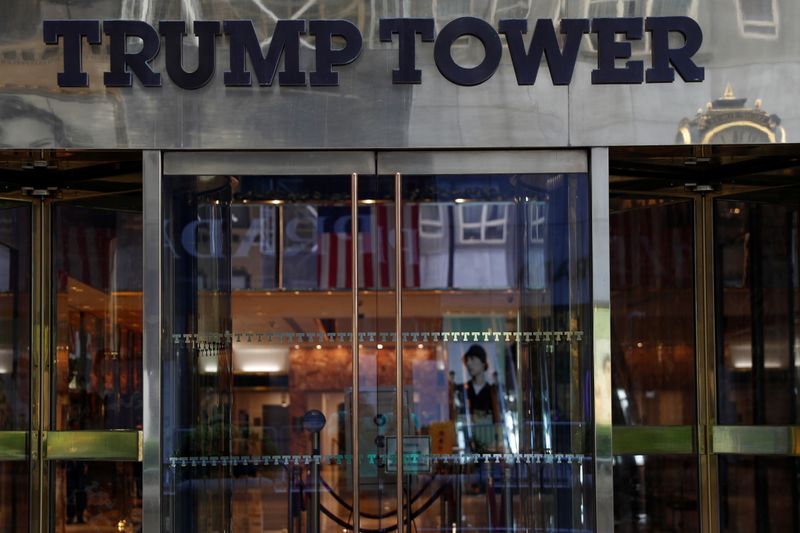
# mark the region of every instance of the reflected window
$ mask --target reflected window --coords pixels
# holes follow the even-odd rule
[[[475,203],[473,204],[458,204],[456,211],[456,220],[458,231],[458,244],[504,244],[506,240],[506,233],[509,216],[509,203]]]
[[[775,39],[778,37],[778,9],[776,0],[735,0],[740,32],[746,37],[752,38]]]
[[[652,17],[660,16],[686,16],[697,19],[697,0],[585,0],[584,7],[584,13],[586,18]],[[641,40],[630,41],[633,56],[649,53],[650,45],[650,34],[645,31]],[[680,34],[674,32],[669,36],[671,48],[679,48],[683,45],[684,39]],[[592,51],[597,51],[597,38],[596,34],[589,34],[590,47]]]

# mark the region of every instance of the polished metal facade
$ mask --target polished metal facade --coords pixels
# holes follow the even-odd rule
[[[778,120],[786,133],[778,139],[790,142],[800,127],[800,112],[794,102],[792,81],[800,75],[800,35],[791,29],[800,14],[800,5],[790,0],[753,4],[742,0],[676,0],[654,1],[540,0],[480,2],[445,0],[426,2],[403,0],[320,0],[298,1],[252,0],[151,0],[59,2],[8,0],[0,30],[0,148],[250,149],[437,148],[540,147],[683,144],[680,128],[731,87],[738,98],[747,98],[746,106],[762,109]],[[345,18],[358,26],[365,38],[362,54],[353,64],[339,68],[339,87],[225,87],[221,78],[229,63],[226,38],[218,37],[216,75],[206,87],[193,91],[180,90],[164,75],[163,88],[144,88],[137,80],[131,88],[105,88],[102,73],[109,69],[107,44],[84,47],[83,65],[91,80],[88,89],[60,89],[55,78],[63,66],[62,48],[43,44],[42,19],[141,19],[153,24],[165,19],[200,20],[251,19],[265,43],[279,18]],[[590,76],[598,61],[591,36],[584,36],[571,86],[554,86],[543,64],[535,86],[518,86],[507,50],[495,75],[482,85],[461,88],[444,79],[433,62],[433,43],[417,43],[417,65],[422,71],[421,85],[392,85],[392,72],[398,63],[397,43],[380,43],[377,20],[384,17],[434,17],[437,32],[452,19],[467,15],[483,18],[496,26],[501,18],[525,18],[532,22],[539,18],[591,18],[603,16],[691,16],[703,28],[704,44],[694,59],[706,70],[704,82],[630,85],[591,85]],[[484,54],[479,44],[457,42],[451,52],[462,65],[476,64]],[[314,37],[303,37],[300,67],[313,71]],[[706,142],[749,143],[767,142],[756,135],[709,136]],[[648,37],[633,44],[633,59],[650,63],[650,44]],[[196,48],[187,37],[184,53],[187,69],[196,61]],[[164,73],[164,50],[154,61],[155,70]]]

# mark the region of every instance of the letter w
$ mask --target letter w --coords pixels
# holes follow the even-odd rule
[[[536,25],[529,49],[526,53],[522,35],[527,33],[527,19],[508,19],[499,21],[499,31],[505,34],[517,80],[519,85],[534,85],[543,53],[546,58],[552,80],[555,85],[568,85],[571,81],[582,36],[590,31],[589,19],[562,19],[560,32],[566,36],[563,51],[560,47],[553,23],[550,19],[538,19]]]
[[[224,73],[224,82],[226,86],[251,86],[251,74],[246,69],[246,53],[250,59],[259,84],[263,86],[271,86],[280,60],[281,55],[285,53],[284,69],[279,75],[279,84],[283,86],[305,85],[305,72],[300,71],[299,62],[299,36],[306,33],[306,20],[278,20],[266,57],[262,56],[262,50],[251,20],[224,20],[223,25],[224,31],[230,38],[230,71]]]

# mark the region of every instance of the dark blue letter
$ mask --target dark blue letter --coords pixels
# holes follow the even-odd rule
[[[215,46],[216,36],[220,34],[220,21],[194,21],[194,33],[199,38],[198,59],[198,66],[194,72],[188,74],[182,67],[182,54],[183,38],[185,31],[185,21],[160,21],[159,26],[159,31],[165,37],[166,59],[166,70],[171,80],[178,86],[186,90],[198,89],[207,84],[214,75],[215,63]]]
[[[82,37],[86,37],[90,44],[101,44],[100,25],[99,20],[62,20],[54,21],[44,20],[43,25],[43,35],[45,44],[58,44],[58,37],[63,35],[64,51],[64,71],[58,74],[57,79],[59,87],[89,87],[89,76],[82,70]]]
[[[415,68],[415,54],[416,34],[420,33],[422,42],[432,42],[434,38],[434,20],[429,18],[397,18],[395,19],[381,19],[379,25],[380,41],[385,42],[392,42],[392,34],[399,34],[399,68],[392,72],[393,84],[421,84],[421,71]]]
[[[309,33],[316,36],[316,62],[315,71],[310,74],[310,86],[339,86],[338,72],[333,72],[331,66],[336,65],[346,65],[352,62],[360,55],[362,48],[362,36],[358,28],[348,20],[310,20],[309,25]],[[331,39],[334,35],[344,38],[346,44],[342,48],[333,50]]]
[[[251,86],[251,74],[246,69],[246,53],[250,59],[259,84],[263,86],[271,86],[282,54],[284,54],[284,70],[278,74],[279,84],[283,86],[305,86],[305,73],[299,69],[299,36],[305,33],[305,20],[279,20],[276,25],[266,57],[262,55],[261,47],[251,20],[225,20],[223,24],[224,32],[230,36],[230,71],[224,73],[224,82],[226,86]]]
[[[527,19],[511,19],[499,21],[499,32],[505,33],[517,80],[519,85],[533,85],[536,80],[543,53],[546,58],[552,80],[555,85],[570,85],[583,34],[589,33],[589,19],[562,19],[560,32],[566,36],[563,52],[561,51],[552,21],[548,19],[538,19],[536,25],[529,49],[525,51],[522,35],[527,32]]]
[[[704,69],[697,66],[691,59],[702,45],[703,37],[701,28],[693,19],[686,17],[650,17],[645,20],[645,29],[652,33],[652,67],[646,71],[646,79],[647,83],[673,82],[675,70],[670,67],[670,62],[685,82],[699,82],[704,80]],[[677,32],[683,35],[685,42],[682,48],[669,49],[669,32]]]
[[[616,42],[616,34],[624,34],[627,40],[638,40],[642,38],[643,18],[597,18],[592,21],[592,32],[597,33],[598,63],[598,69],[592,71],[592,84],[618,84],[627,83],[631,84],[642,83],[644,79],[644,69],[642,61],[627,61],[625,68],[617,68],[615,64],[616,59],[625,59],[631,56],[631,43],[626,41]]]
[[[154,72],[148,62],[155,58],[160,48],[160,37],[157,31],[149,24],[143,21],[133,20],[105,20],[103,24],[103,30],[110,38],[110,72],[104,72],[104,82],[106,86],[119,87],[132,87],[132,76],[127,67],[131,68],[143,85],[147,87],[156,87],[161,86],[160,74]],[[128,35],[138,37],[142,40],[142,49],[134,54],[126,53],[126,44]]]
[[[434,47],[434,57],[437,67],[443,76],[453,83],[463,86],[473,86],[483,83],[493,75],[500,63],[502,52],[502,44],[498,34],[491,25],[480,19],[472,17],[462,17],[452,21],[445,26],[437,37]],[[451,47],[456,40],[465,35],[475,36],[483,45],[485,52],[485,56],[482,62],[474,68],[464,68],[457,64],[451,56]]]

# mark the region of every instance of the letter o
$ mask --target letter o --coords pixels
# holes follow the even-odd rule
[[[434,57],[436,65],[443,76],[454,84],[465,86],[475,86],[487,81],[495,72],[499,66],[502,54],[502,45],[499,35],[491,25],[480,19],[472,17],[462,17],[449,22],[437,36],[434,47]],[[471,35],[478,39],[484,47],[485,57],[480,64],[472,68],[465,68],[457,64],[453,59],[451,53],[451,47],[456,40],[465,35]]]

